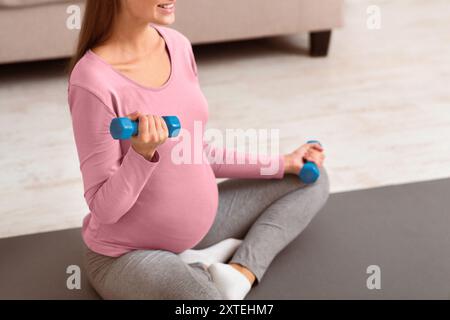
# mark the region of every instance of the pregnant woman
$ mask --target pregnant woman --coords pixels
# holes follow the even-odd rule
[[[196,64],[191,44],[184,35],[166,26],[174,22],[175,0],[88,0],[77,51],[72,62],[68,91],[68,98],[84,188],[84,196],[90,211],[83,221],[82,234],[85,245],[85,270],[94,288],[104,299],[243,299],[254,285],[258,284],[275,256],[301,233],[327,200],[329,189],[327,174],[323,167],[324,153],[320,144],[304,144],[288,155],[259,156],[256,162],[248,161],[256,156],[215,147],[203,139],[204,129],[194,133],[194,123],[205,127],[208,117],[208,104],[199,86]],[[201,151],[208,161],[179,163],[172,159],[173,149],[188,136],[195,140],[201,135]],[[108,131],[112,119],[125,116],[139,121],[139,134],[128,140],[114,140]],[[305,185],[296,176],[306,160],[314,162],[321,168],[320,177],[315,184]],[[160,116],[177,115],[182,125],[182,131],[177,139],[168,139],[168,128]],[[248,160],[244,163],[225,161],[229,155]],[[221,155],[223,161],[210,161],[211,155]],[[262,174],[265,167],[275,168],[271,174]],[[215,178],[233,178],[217,184]]]

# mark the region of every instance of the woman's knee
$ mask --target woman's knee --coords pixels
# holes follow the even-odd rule
[[[328,199],[330,191],[330,185],[329,176],[327,171],[324,166],[319,169],[320,171],[320,175],[317,181],[316,182],[321,193],[322,193],[325,200]]]
[[[321,208],[327,201],[329,197],[330,189],[330,185],[328,173],[324,167],[319,167],[320,175],[318,179],[314,183],[305,185],[306,184],[300,183],[298,190],[301,195],[308,198],[308,202],[316,204],[314,207]]]
[[[313,192],[315,200],[320,207],[322,207],[327,201],[329,197],[330,191],[330,185],[329,178],[327,170],[323,167],[320,167],[320,175],[316,182],[308,186],[309,187],[310,187]]]
[[[287,184],[289,184],[295,189],[302,189],[306,188],[309,190],[314,190],[314,192],[322,201],[326,201],[328,199],[330,191],[330,185],[328,173],[324,166],[319,167],[320,173],[319,177],[315,183],[309,184],[305,184],[299,180],[297,176],[292,175],[286,178],[285,179]]]

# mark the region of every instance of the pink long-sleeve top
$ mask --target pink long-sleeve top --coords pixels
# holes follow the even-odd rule
[[[69,78],[68,97],[75,139],[83,181],[85,199],[90,211],[83,220],[82,231],[83,240],[90,249],[100,254],[116,257],[135,249],[160,249],[178,253],[193,247],[206,235],[214,220],[218,206],[218,190],[215,178],[265,178],[282,179],[284,171],[283,156],[259,156],[257,163],[228,163],[226,159],[188,163],[173,162],[171,156],[172,149],[188,135],[194,138],[194,123],[202,123],[201,141],[203,153],[240,157],[245,160],[251,159],[252,155],[237,153],[231,150],[215,148],[202,138],[208,117],[208,104],[199,86],[197,69],[191,44],[187,38],[176,30],[166,27],[152,25],[165,40],[171,63],[171,75],[163,86],[156,88],[147,87],[137,83],[116,70],[99,56],[89,50],[76,65]],[[178,138],[168,140],[158,148],[152,160],[147,160],[132,148],[129,140],[114,140],[110,135],[109,126],[113,118],[124,116],[136,110],[144,114],[178,116],[182,125],[182,130]],[[272,175],[261,174],[262,166],[279,168]],[[192,153],[195,147],[192,143]]]

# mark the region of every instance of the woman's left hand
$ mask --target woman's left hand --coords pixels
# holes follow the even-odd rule
[[[306,161],[313,162],[318,166],[322,167],[324,162],[325,156],[323,147],[318,143],[309,143],[303,145],[290,154],[284,156],[285,173],[297,174],[302,170],[303,166]]]

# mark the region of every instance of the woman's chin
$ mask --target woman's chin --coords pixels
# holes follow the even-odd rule
[[[174,23],[175,21],[175,15],[166,16],[162,16],[161,15],[157,16],[154,22],[159,25],[170,25]]]

